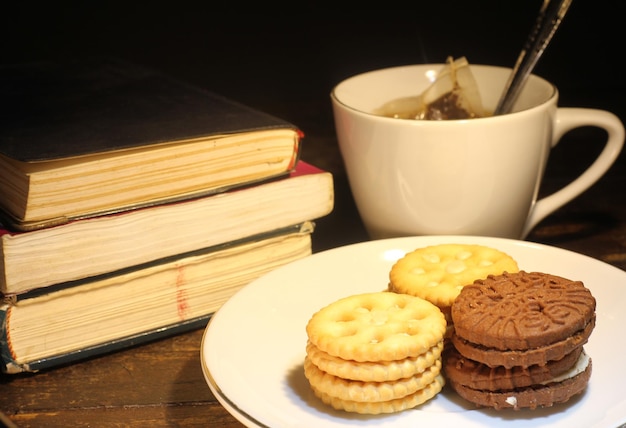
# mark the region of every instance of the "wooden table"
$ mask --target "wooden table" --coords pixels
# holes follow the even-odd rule
[[[208,28],[214,21],[175,22],[174,17],[158,33],[147,23],[147,34],[134,28],[134,19],[140,22],[146,12],[132,9],[121,25],[125,30],[102,23],[90,32],[91,21],[85,22],[85,33],[102,44],[90,45],[75,34],[65,37],[63,31],[73,21],[65,14],[53,33],[49,31],[52,24],[33,25],[12,15],[15,31],[20,31],[30,51],[14,49],[5,54],[9,60],[31,59],[27,53],[33,56],[65,55],[96,49],[160,68],[179,77],[219,92],[297,123],[306,133],[302,158],[334,173],[336,188],[336,207],[332,214],[318,221],[313,239],[315,252],[368,239],[354,207],[335,139],[328,93],[333,84],[349,74],[377,67],[410,62],[409,56],[395,43],[410,32],[399,33],[389,49],[376,45],[357,54],[341,52],[342,48],[364,42],[365,29],[357,37],[335,27],[290,15],[292,28],[299,34],[278,38],[278,30],[262,40],[256,49],[242,50],[240,58],[233,54],[233,48],[204,52],[209,35],[202,38],[201,24]],[[203,330],[196,331],[37,374],[0,375],[0,409],[19,427],[66,427],[129,426],[133,427],[196,426],[242,427],[219,403],[204,382],[200,364],[200,344]],[[585,254],[626,270],[626,152],[622,154],[611,171],[586,193],[544,220],[527,239]],[[616,87],[608,85],[585,87],[570,74],[573,59],[567,57],[568,45],[562,42],[560,47],[565,56],[546,61],[545,75],[563,82],[561,105],[599,107],[609,109],[626,119],[623,102],[626,97],[622,78]],[[572,179],[598,149],[597,144],[587,144],[602,137],[592,130],[581,130],[570,136],[553,151],[542,192],[547,193]],[[610,53],[590,51],[593,60],[606,59],[597,66],[608,71]],[[181,50],[177,49],[184,30],[190,30],[194,38]],[[456,41],[444,38],[439,52],[442,57],[448,54]],[[249,48],[256,37],[241,37],[237,46]],[[285,51],[284,57],[272,53],[264,63],[264,48]],[[493,62],[491,57],[478,49],[475,54],[480,61]],[[576,38],[578,34],[563,25],[564,37]],[[525,21],[513,30],[522,35],[529,26]],[[373,37],[386,42],[392,33],[376,34]],[[39,39],[20,28],[39,29]],[[311,7],[312,16],[319,18],[323,11]],[[510,45],[514,53],[520,48],[520,40]],[[592,12],[581,9],[578,20]],[[93,33],[108,29],[99,40]],[[334,37],[318,38],[322,30]],[[106,20],[112,12],[107,9],[101,12]],[[161,19],[171,13],[168,8],[159,15]],[[468,26],[459,29],[475,36]]]

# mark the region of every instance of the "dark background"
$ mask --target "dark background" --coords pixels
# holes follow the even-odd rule
[[[403,64],[444,61],[447,56],[467,56],[471,63],[485,63],[509,66],[513,64],[540,7],[541,0],[414,1],[410,2],[290,2],[232,2],[230,6],[205,2],[174,1],[170,2],[105,1],[95,2],[22,2],[1,8],[2,63],[103,54],[112,55],[161,69],[186,80],[250,103],[265,107],[308,97],[326,97],[332,86],[349,75],[376,68]],[[564,103],[581,90],[590,96],[588,104],[594,105],[595,97],[588,90],[624,89],[624,79],[620,67],[623,48],[622,15],[611,0],[574,0],[569,12],[536,71],[562,88]]]
[[[186,80],[268,109],[304,97],[326,97],[332,86],[349,75],[379,67],[426,62],[443,62],[447,56],[467,56],[471,63],[485,63],[509,66],[513,64],[540,7],[541,0],[414,1],[410,2],[379,2],[369,5],[365,2],[232,2],[230,6],[212,2],[134,2],[22,2],[1,8],[2,63],[102,54],[112,55],[161,69]],[[624,90],[624,78],[620,66],[623,49],[622,16],[610,0],[574,0],[568,15],[536,71],[560,86],[564,103],[573,91],[584,91],[590,104],[601,103],[589,90]]]
[[[350,75],[377,68],[415,63],[442,62],[449,56],[466,56],[470,62],[509,66],[513,65],[540,8],[541,0],[414,1],[410,2],[317,2],[313,1],[273,2],[161,2],[112,1],[54,2],[24,2],[2,7],[0,29],[1,63],[11,63],[101,55],[115,56],[164,71],[174,76],[287,119],[298,125],[306,133],[302,157],[332,171],[336,176],[337,210],[354,210],[335,141],[329,94],[333,86]],[[562,106],[596,107],[613,111],[624,120],[625,77],[621,67],[623,47],[622,15],[611,0],[574,0],[569,12],[535,72],[559,86]],[[347,237],[339,236],[317,243],[322,248],[361,239],[362,235]],[[550,161],[558,171],[578,173],[555,152]],[[320,223],[328,229],[344,228],[346,220],[331,216]],[[581,143],[573,149],[580,151],[580,158],[590,158],[594,155]],[[615,168],[625,168],[623,153]]]

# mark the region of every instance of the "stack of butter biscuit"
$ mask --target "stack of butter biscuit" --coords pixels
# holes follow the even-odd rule
[[[416,296],[427,300],[439,307],[444,314],[448,325],[447,339],[452,333],[451,306],[463,287],[474,282],[474,280],[485,278],[489,275],[507,272],[513,273],[519,270],[517,262],[509,255],[496,249],[484,245],[450,243],[430,246],[415,249],[401,258],[392,266],[389,276],[389,291]]]
[[[595,299],[583,283],[544,273],[519,271],[521,272],[491,276],[464,287],[450,309],[455,331],[451,341],[454,346],[446,351],[444,370],[449,384],[461,396],[477,405],[499,409],[508,408],[515,409],[545,407],[567,401],[584,390],[591,376],[591,360],[583,348],[595,326]]]
[[[363,414],[379,414],[396,412],[415,407],[429,400],[441,391],[445,382],[441,373],[442,363],[443,338],[446,330],[446,319],[437,307],[424,299],[402,294],[382,291],[349,296],[336,301],[321,309],[312,316],[306,327],[308,339],[304,364],[305,375],[315,395],[325,403],[336,409]]]

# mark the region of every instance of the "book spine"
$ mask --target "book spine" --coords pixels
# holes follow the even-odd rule
[[[14,359],[11,351],[11,347],[7,332],[7,321],[8,323],[7,315],[9,312],[9,304],[0,304],[0,371],[11,374],[29,370],[28,366],[22,368]]]
[[[2,362],[1,371],[7,374],[15,374],[27,372],[35,372],[60,365],[74,362],[106,353],[122,350],[131,347],[190,331],[205,327],[213,314],[209,314],[179,323],[147,331],[141,333],[85,348],[71,352],[21,364],[14,360],[6,343],[6,339],[4,334],[0,340],[0,361]],[[4,311],[0,315],[0,320],[4,323],[3,315]]]

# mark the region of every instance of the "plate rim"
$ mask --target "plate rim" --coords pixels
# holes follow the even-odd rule
[[[359,247],[406,246],[411,243],[410,247],[417,247],[449,242],[471,243],[496,247],[500,244],[507,246],[515,246],[524,247],[528,250],[548,250],[578,258],[584,258],[588,262],[597,265],[603,269],[612,270],[614,274],[622,276],[626,285],[626,272],[614,266],[596,258],[567,249],[530,241],[494,237],[443,235],[441,236],[411,236],[358,242],[328,249],[278,268],[251,282],[240,290],[224,304],[222,308],[227,307],[238,300],[234,297],[244,293],[260,281],[268,281],[275,276],[279,276],[287,269],[296,269],[298,264],[307,264],[324,257],[329,257],[338,252],[343,253]],[[219,318],[220,308],[211,319],[207,325],[203,334],[200,352],[203,372],[206,381],[219,402],[240,422],[249,427],[254,428],[269,426],[259,421],[239,406],[223,392],[216,379],[212,376],[206,360],[207,337],[214,321]],[[626,422],[626,415],[619,416],[621,423]]]

